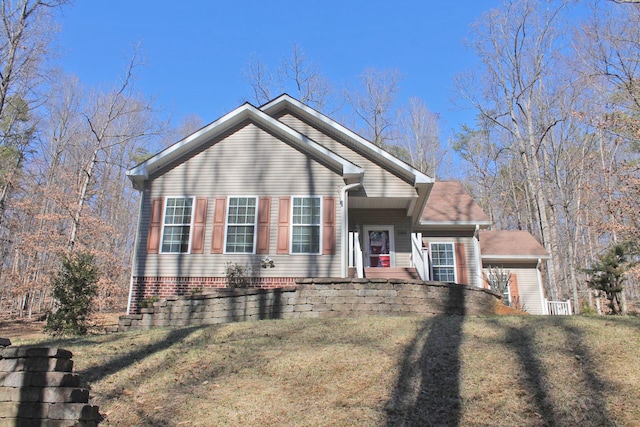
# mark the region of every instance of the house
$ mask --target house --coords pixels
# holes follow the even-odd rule
[[[128,311],[136,311],[140,301],[151,296],[185,295],[197,290],[227,286],[226,267],[236,265],[243,266],[251,286],[266,288],[293,286],[298,277],[376,277],[433,280],[483,287],[481,237],[491,224],[486,215],[457,182],[437,182],[321,113],[287,95],[283,95],[258,108],[246,103],[127,172],[135,188],[141,192],[140,209]]]
[[[498,268],[510,275],[510,282],[503,299],[513,306],[533,314],[548,314],[542,285],[541,270],[542,262],[549,259],[549,254],[531,234],[525,231],[508,231],[504,230],[488,231],[482,230],[479,234],[481,245],[481,255],[484,277],[488,276],[490,268]]]

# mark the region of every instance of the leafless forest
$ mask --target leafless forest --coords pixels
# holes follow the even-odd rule
[[[411,98],[401,106],[402,70],[366,69],[351,82],[330,82],[297,45],[286,58],[272,63],[249,57],[245,72],[249,101],[258,105],[284,91],[333,117],[437,179],[461,179],[499,229],[528,229],[552,254],[545,270],[547,295],[552,299],[573,299],[577,306],[593,303],[584,272],[601,253],[616,243],[640,240],[640,3],[611,1],[594,2],[513,0],[487,13],[471,28],[468,43],[482,65],[453,77],[458,107],[474,109],[477,118],[444,142],[441,138],[439,116],[427,107],[428,99]],[[82,249],[94,253],[102,270],[97,309],[122,308],[126,300],[139,199],[125,176],[125,170],[199,126],[199,118],[185,119],[179,129],[168,127],[152,104],[135,87],[138,57],[134,51],[110,87],[85,87],[79,80],[54,67],[52,48],[54,9],[68,6],[64,0],[6,0],[0,11],[0,200],[0,312],[29,317],[49,309],[51,277],[59,267],[61,255]],[[633,273],[627,278],[625,296],[629,303],[640,300],[640,280]]]

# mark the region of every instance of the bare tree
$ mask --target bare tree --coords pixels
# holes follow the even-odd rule
[[[273,91],[280,88],[278,83],[276,83],[274,75],[268,71],[268,66],[257,57],[253,55],[248,62],[247,69],[244,73],[244,78],[252,88],[253,94],[252,98],[259,106],[273,99]]]
[[[606,242],[610,240],[613,245],[638,238],[638,225],[640,221],[640,207],[637,202],[640,198],[640,170],[637,165],[640,159],[640,8],[622,8],[606,4],[594,7],[592,16],[575,33],[577,55],[575,68],[592,90],[593,113],[585,118],[597,139],[598,154],[594,169],[595,173],[591,180],[593,191],[601,196],[592,206],[594,213],[589,219],[595,237],[589,241]],[[626,295],[640,297],[640,276],[633,270],[628,284],[621,296],[622,309],[626,310]],[[603,249],[592,244],[590,259],[595,259],[594,254]]]
[[[549,283],[550,292],[554,298],[564,286],[564,266],[559,246],[557,209],[552,198],[554,189],[548,178],[553,175],[545,147],[560,124],[567,120],[570,113],[561,102],[563,98],[562,93],[571,82],[566,80],[567,73],[560,73],[561,58],[557,50],[562,39],[558,30],[566,2],[521,0],[507,2],[502,9],[492,11],[485,15],[476,27],[472,44],[483,63],[482,80],[458,80],[458,86],[462,94],[494,128],[503,134],[506,148],[512,152],[522,168],[526,193],[533,208],[531,212],[540,229],[531,231],[538,235],[551,255],[552,274]]]
[[[97,93],[93,95],[90,106],[82,115],[86,121],[87,128],[86,143],[83,147],[85,157],[84,162],[80,164],[78,170],[77,203],[73,213],[72,227],[69,236],[69,251],[73,250],[77,239],[77,234],[88,197],[88,192],[95,179],[96,166],[102,161],[101,155],[109,156],[114,151],[136,140],[147,138],[158,133],[147,116],[151,111],[151,106],[147,103],[133,97],[132,76],[137,63],[135,54],[127,67],[124,77],[119,86],[109,93]],[[120,154],[121,165],[125,161]]]
[[[400,142],[407,150],[409,157],[409,163],[419,170],[434,178],[436,177],[444,164],[443,160],[446,154],[441,142],[439,125],[440,119],[439,115],[430,111],[424,101],[415,97],[409,98],[408,109],[400,111]]]
[[[257,57],[250,58],[248,68],[244,74],[245,79],[251,87],[253,92],[253,100],[260,105],[271,100],[275,96],[283,92],[288,92],[302,102],[324,113],[333,101],[333,89],[326,77],[320,72],[320,68],[309,60],[300,46],[296,44],[292,46],[290,56],[284,56],[274,72],[270,71],[268,66]]]
[[[360,87],[355,90],[346,90],[345,97],[355,113],[365,124],[365,136],[371,140],[376,146],[382,147],[393,139],[392,132],[397,124],[396,119],[395,101],[399,90],[400,74],[399,70],[379,70],[372,68],[368,68],[359,76]]]
[[[0,131],[0,151],[3,160],[0,166],[0,225],[4,219],[7,199],[22,166],[25,154],[32,141],[33,129],[26,123],[31,120],[37,88],[43,82],[43,62],[46,57],[51,36],[49,25],[49,14],[52,9],[65,4],[65,0],[20,0],[16,1],[2,1],[0,5],[0,120],[2,124]]]
[[[327,79],[319,71],[319,67],[310,63],[300,46],[296,44],[292,47],[291,57],[284,57],[278,72],[281,81],[285,82],[287,81],[292,82],[296,91],[297,97],[300,101],[315,108],[320,111],[324,111],[327,107],[332,95],[332,89]]]
[[[637,167],[640,146],[639,95],[640,10],[636,8],[619,8],[611,3],[601,3],[593,7],[593,16],[577,22],[573,29],[564,15],[572,5],[564,1],[535,2],[528,0],[514,0],[487,14],[477,27],[471,40],[484,65],[477,76],[470,74],[457,80],[460,92],[479,111],[478,130],[470,129],[458,136],[455,147],[471,167],[474,190],[483,195],[480,199],[486,209],[487,202],[494,203],[488,210],[499,226],[525,228],[539,237],[552,256],[548,287],[552,298],[571,296],[578,310],[582,296],[591,297],[583,270],[608,243],[633,237],[640,213],[636,183],[640,173]],[[500,196],[493,197],[486,195],[487,187]],[[632,293],[635,288],[632,284],[627,291]]]
[[[12,292],[12,280],[22,274],[29,277],[28,271],[21,271],[13,268],[11,260],[21,257],[12,251],[16,240],[15,232],[24,228],[28,224],[17,222],[15,212],[20,209],[13,197],[14,193],[23,190],[19,188],[26,157],[37,136],[37,115],[33,113],[41,101],[40,89],[46,77],[45,66],[50,42],[53,31],[51,16],[52,10],[67,2],[63,0],[16,0],[14,1],[2,1],[0,5],[0,239],[2,260],[0,272],[0,289],[8,295]],[[26,286],[23,298],[11,300],[17,303],[13,306],[21,314],[29,305],[29,280],[25,278],[22,283]],[[13,291],[20,287],[17,281]]]

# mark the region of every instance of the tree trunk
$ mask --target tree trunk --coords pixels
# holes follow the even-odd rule
[[[85,175],[82,184],[78,198],[77,208],[74,214],[71,233],[70,235],[68,248],[69,252],[73,251],[76,242],[78,229],[80,222],[83,208],[86,200],[87,192],[91,180],[97,159],[99,148],[95,148],[88,166],[84,171]]]

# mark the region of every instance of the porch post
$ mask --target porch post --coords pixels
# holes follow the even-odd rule
[[[476,280],[477,282],[475,286],[480,287],[484,287],[482,276],[482,265],[480,249],[479,234],[480,227],[479,224],[476,224],[473,241],[474,245],[475,258],[476,268]]]
[[[548,301],[545,296],[540,268],[541,268],[542,260],[538,259],[536,267],[537,282],[540,300],[542,305],[543,315],[550,315]]]
[[[348,196],[347,192],[350,190],[361,186],[361,183],[352,183],[341,188],[341,196],[340,200],[341,208],[341,274],[342,278],[346,278],[348,275],[348,246]]]

